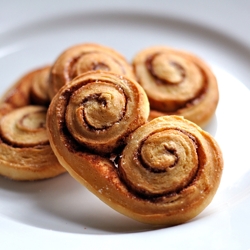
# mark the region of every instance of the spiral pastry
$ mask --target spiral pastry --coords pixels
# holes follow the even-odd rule
[[[45,126],[46,124],[46,119],[47,109],[42,106],[35,106],[29,105],[23,107],[14,109],[10,112],[2,117],[0,124],[0,174],[14,180],[35,180],[53,177],[58,175],[66,171],[59,163],[50,146]]]
[[[219,100],[219,95],[217,81],[213,73],[206,63],[192,54],[182,51],[162,46],[156,46],[142,50],[134,57],[133,64],[135,73],[138,81],[147,93],[150,103],[151,110],[150,115],[150,119],[151,119],[164,115],[180,115],[200,126],[205,126],[214,114]]]
[[[100,154],[107,154],[111,153],[116,149],[123,145],[126,138],[130,133],[138,127],[146,122],[149,114],[149,104],[145,93],[138,83],[125,77],[109,72],[105,72],[91,71],[77,77],[69,84],[64,86],[57,96],[54,97],[52,102],[48,111],[48,127],[52,135],[59,133],[55,129],[64,132],[65,128],[72,138],[76,141],[78,145],[83,145],[90,150]],[[62,133],[59,137],[65,137]],[[53,141],[52,143],[56,146],[56,142]]]
[[[96,73],[90,72],[73,80],[71,84],[62,88],[52,100],[47,116],[47,124],[51,146],[59,161],[75,179],[85,186],[109,206],[123,214],[134,219],[145,223],[169,226],[182,223],[195,217],[210,203],[217,190],[221,177],[223,165],[222,155],[219,146],[211,136],[195,124],[179,116],[161,116],[141,125],[125,139],[125,147],[117,151],[113,148],[111,154],[103,154],[87,149],[86,143],[81,143],[71,132],[70,126],[77,121],[67,122],[67,105],[72,102],[73,90],[78,94],[79,90],[84,86],[97,82],[95,76],[99,75],[98,82],[110,82],[115,75],[102,75],[106,73]],[[80,103],[84,104],[86,99],[85,94],[80,98]],[[97,143],[102,144],[98,137],[101,130],[95,136]],[[107,92],[98,87],[96,89],[107,96]],[[142,105],[137,107],[138,111],[144,109]],[[123,133],[123,129],[118,129],[116,133]],[[86,100],[92,100],[92,93]],[[96,103],[90,103],[91,107],[95,107]],[[80,110],[80,114],[90,112]],[[78,113],[78,104],[74,112]],[[119,119],[117,126],[123,121]],[[83,121],[83,114],[79,118]],[[98,98],[96,104],[100,105]],[[136,121],[137,118],[130,118]]]
[[[0,100],[0,106],[8,106],[14,108],[12,109],[18,108],[32,104],[39,105],[48,105],[49,103],[48,91],[47,90],[48,79],[50,71],[50,66],[45,66],[38,69],[32,70],[23,76],[10,87],[3,95]]]
[[[62,86],[69,82],[75,77],[79,75],[88,71],[102,70],[103,71],[110,71],[122,75],[124,75],[130,78],[134,78],[134,74],[131,66],[121,54],[111,48],[96,44],[91,44],[87,43],[73,46],[64,51],[57,59],[54,64],[51,71],[49,93],[51,100],[58,91]]]

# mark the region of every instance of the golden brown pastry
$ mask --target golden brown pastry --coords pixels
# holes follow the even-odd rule
[[[0,103],[0,119],[5,115],[9,113],[9,112],[13,110],[13,106],[7,103]]]
[[[32,104],[39,105],[48,105],[50,100],[48,96],[47,86],[48,82],[48,79],[50,71],[50,66],[45,66],[38,69],[34,69],[27,73],[15,82],[3,95],[0,100],[0,105],[13,107],[13,109],[25,106]]]
[[[60,128],[56,126],[62,126],[62,119],[64,124],[61,132],[67,131],[76,142],[100,154],[107,154],[112,152],[124,144],[125,138],[135,129],[147,121],[149,113],[149,104],[145,93],[139,84],[131,79],[109,72],[89,71],[77,77],[69,84],[64,86],[59,93],[54,97],[52,102],[48,111],[48,129],[55,137],[58,132],[54,131]],[[56,141],[52,141],[55,148],[58,138],[56,138]]]
[[[187,119],[194,122],[200,126],[205,126],[214,114],[219,100],[219,95],[217,81],[213,73],[207,64],[196,56],[187,52],[170,48],[163,46],[155,46],[144,49],[134,56],[133,64],[135,73],[138,81],[147,93],[150,103],[151,110],[150,115],[150,119],[164,115],[179,115],[183,116]]]
[[[131,66],[121,54],[113,49],[102,45],[90,43],[86,43],[73,46],[65,50],[56,60],[52,68],[51,72],[49,88],[49,94],[51,99],[56,94],[61,87],[70,81],[75,77],[85,72],[90,71],[98,70],[109,71],[122,75],[124,75],[130,78],[134,78],[134,74]]]
[[[14,180],[36,180],[48,178],[56,176],[66,171],[59,163],[50,146],[45,126],[46,124],[46,117],[47,109],[42,106],[35,106],[29,105],[23,107],[14,109],[10,112],[2,117],[0,121],[0,174]]]
[[[170,116],[160,117],[146,123],[148,107],[145,95],[140,89],[135,82],[131,81],[124,77],[119,77],[114,74],[102,72],[90,72],[76,78],[69,84],[64,86],[56,95],[52,101],[47,114],[47,124],[51,146],[59,161],[75,179],[85,186],[109,206],[123,214],[134,219],[145,223],[169,226],[181,223],[191,219],[201,212],[211,201],[219,185],[223,166],[223,160],[219,147],[213,138],[193,123],[178,116]],[[125,120],[129,124],[133,121],[138,124],[124,133]],[[111,105],[111,109],[118,107],[115,118],[104,109]],[[115,92],[118,92],[119,99],[124,99],[124,104],[113,105],[113,99],[117,99]],[[119,143],[113,143],[113,134],[118,138],[125,133],[125,138]],[[113,131],[113,126],[117,127],[117,131],[106,137],[102,135]],[[133,91],[126,90],[125,86],[133,87]],[[74,125],[78,131],[77,136],[72,127]],[[106,148],[110,140],[112,147]],[[107,89],[99,84],[107,85]],[[115,84],[118,80],[122,85]],[[128,102],[132,102],[132,108]],[[121,108],[125,104],[126,108]]]
[[[46,66],[38,70],[34,75],[32,81],[30,92],[31,102],[34,104],[47,106],[50,102],[50,100],[48,90],[48,84],[50,72],[50,66]]]
[[[193,218],[203,211],[212,200],[216,192],[220,182],[223,168],[223,159],[221,151],[217,143],[210,134],[204,131],[197,125],[179,116],[163,116],[154,119],[137,129],[131,136],[121,156],[118,167],[118,171],[122,181],[128,190],[137,197],[131,200],[125,208],[130,216],[143,222],[156,223],[168,225],[173,225],[182,223]],[[123,201],[126,199],[124,194]]]

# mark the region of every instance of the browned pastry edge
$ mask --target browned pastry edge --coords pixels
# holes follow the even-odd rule
[[[15,149],[15,152],[20,155],[19,157],[20,163],[13,162],[9,159],[0,159],[0,175],[1,175],[15,181],[33,181],[46,179],[55,177],[67,171],[59,164],[57,159],[52,151],[50,147],[42,146],[44,147],[33,149],[29,148]],[[2,154],[4,154],[11,149],[10,147],[2,142],[0,144],[0,150]],[[45,155],[41,158],[41,155]]]

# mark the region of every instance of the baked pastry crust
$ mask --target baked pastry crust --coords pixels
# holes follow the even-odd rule
[[[206,125],[214,114],[218,104],[219,98],[219,93],[216,78],[209,66],[204,61],[193,54],[188,52],[171,48],[164,46],[154,46],[145,49],[136,54],[133,60],[134,71],[138,81],[147,93],[151,105],[150,119],[151,119],[164,115],[180,115],[202,127]]]
[[[17,108],[12,110],[1,118],[0,123],[0,174],[14,180],[27,181],[36,180],[54,177],[66,171],[59,163],[50,146],[45,126],[46,124],[46,117],[47,109],[42,106],[36,106],[28,105],[23,107]]]
[[[149,122],[141,124],[138,128],[129,134],[123,141],[125,146],[124,151],[121,144],[107,153],[97,152],[95,148],[89,148],[87,144],[79,142],[70,131],[66,116],[67,106],[70,102],[73,90],[79,91],[78,83],[97,75],[110,79],[113,74],[108,77],[107,73],[90,72],[74,79],[68,86],[64,86],[52,100],[47,116],[47,124],[51,146],[59,161],[75,179],[86,187],[109,206],[121,213],[136,220],[146,223],[168,226],[184,223],[199,214],[211,201],[218,187],[222,173],[223,163],[222,155],[219,146],[211,136],[193,123],[178,116],[166,116],[157,118]],[[139,111],[144,109],[145,103],[137,107]],[[142,163],[147,166],[141,167]],[[153,150],[151,155],[150,150]]]
[[[124,57],[120,53],[113,49],[105,46],[93,43],[86,43],[80,44],[68,48],[58,56],[52,67],[50,79],[49,89],[49,93],[51,100],[61,87],[71,81],[75,77],[83,73],[90,71],[100,70],[105,71],[110,71],[122,75],[124,75],[130,78],[134,78],[134,74],[131,66]]]

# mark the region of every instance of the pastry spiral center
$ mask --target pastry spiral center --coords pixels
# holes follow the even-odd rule
[[[103,129],[112,126],[115,122],[119,122],[123,115],[126,102],[123,95],[115,90],[111,88],[109,92],[107,92],[94,94],[89,96],[84,99],[83,104],[78,110],[83,110],[85,122],[91,127],[97,129]]]
[[[170,56],[166,54],[156,54],[148,60],[148,67],[152,74],[164,83],[173,84],[177,84],[183,81],[185,77],[185,71],[180,62]]]
[[[157,173],[164,172],[168,170],[168,168],[174,167],[178,161],[178,156],[175,147],[174,143],[170,140],[171,141],[167,141],[167,138],[162,136],[158,134],[156,134],[151,136],[142,144],[141,151],[141,157],[144,164],[143,165],[151,171]]]
[[[46,112],[42,111],[37,111],[39,112],[30,113],[26,115],[24,115],[19,121],[18,120],[16,125],[18,129],[25,131],[36,131],[45,129],[46,117]]]
[[[73,136],[77,141],[82,142],[86,140],[85,138],[96,139],[96,134],[98,131],[98,136],[101,136],[100,132],[103,132],[117,123],[123,118],[126,107],[126,98],[124,94],[120,88],[114,84],[107,82],[99,81],[91,82],[81,87],[73,93],[68,104],[66,114],[66,118],[67,126],[69,130]]]
[[[196,149],[197,146],[191,136],[181,131],[174,129],[167,129],[165,130],[159,131],[149,135],[146,139],[142,140],[141,144],[137,146],[138,143],[133,143],[132,147],[125,149],[120,165],[120,172],[125,182],[136,192],[151,197],[178,192],[189,185],[193,180],[197,172],[199,165],[198,157]]]
[[[175,112],[192,104],[196,101],[199,101],[205,92],[207,87],[207,80],[201,68],[188,57],[183,57],[177,53],[165,52],[157,52],[145,58],[144,64],[143,68],[138,66],[140,82],[147,94],[150,102],[151,108],[163,112]]]
[[[20,109],[16,109],[4,117],[1,121],[1,135],[4,140],[13,145],[21,147],[25,147],[34,146],[40,144],[40,145],[48,143],[48,139],[47,134],[45,127],[46,119],[46,108],[38,106],[28,106]]]

